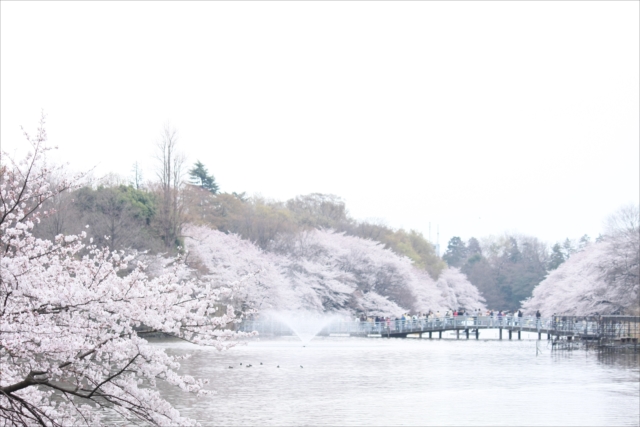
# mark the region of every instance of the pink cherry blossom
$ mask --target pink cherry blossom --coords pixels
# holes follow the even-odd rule
[[[161,380],[195,395],[206,393],[205,381],[178,374],[179,360],[147,342],[143,337],[160,332],[187,341],[224,350],[236,344],[235,339],[246,334],[233,332],[238,312],[230,305],[220,316],[221,294],[234,291],[232,285],[195,278],[182,259],[167,260],[154,278],[147,274],[145,264],[122,252],[113,252],[84,243],[84,234],[76,236],[57,236],[54,241],[37,239],[31,233],[40,206],[51,197],[74,186],[76,181],[67,179],[53,189],[46,183],[50,171],[46,166],[46,135],[42,123],[37,136],[29,139],[34,151],[23,161],[17,163],[3,152],[0,185],[0,240],[2,245],[0,287],[0,425],[40,425],[112,424],[117,417],[127,423],[141,420],[156,425],[193,425],[196,421],[185,418],[160,396],[155,386]]]

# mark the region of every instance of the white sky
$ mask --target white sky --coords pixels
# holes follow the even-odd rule
[[[44,108],[50,142],[60,147],[57,156],[79,171],[96,165],[98,174],[112,172],[127,175],[136,160],[143,165],[147,179],[153,177],[152,152],[163,125],[168,120],[179,130],[180,144],[191,163],[200,159],[215,176],[223,191],[244,191],[282,200],[310,192],[335,193],[344,199],[352,216],[358,219],[380,218],[391,226],[417,229],[435,240],[438,224],[443,251],[450,236],[478,237],[510,231],[534,235],[548,242],[600,232],[602,219],[622,205],[640,201],[639,2],[157,2],[1,2],[1,140],[3,150],[19,154],[24,147],[19,125],[33,131]]]

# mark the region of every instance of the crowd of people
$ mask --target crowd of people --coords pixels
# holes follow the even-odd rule
[[[425,313],[419,313],[411,315],[407,313],[397,317],[386,316],[368,316],[363,313],[355,317],[354,322],[360,322],[379,323],[389,325],[402,325],[415,322],[450,322],[460,317],[464,317],[472,320],[476,322],[479,317],[489,317],[491,324],[503,325],[508,326],[517,325],[522,322],[523,314],[521,310],[513,311],[499,311],[489,310],[483,311],[479,309],[469,312],[464,309],[457,310],[448,310],[443,313],[439,311],[434,312],[430,310]],[[536,319],[541,319],[539,310],[536,314]]]

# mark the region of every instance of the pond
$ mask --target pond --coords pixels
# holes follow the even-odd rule
[[[182,362],[181,373],[209,379],[213,394],[198,398],[171,387],[164,387],[161,393],[185,415],[196,419],[204,425],[411,425],[587,426],[640,425],[640,360],[638,354],[603,355],[587,350],[553,351],[546,340],[458,340],[454,339],[316,338],[305,346],[292,336],[273,339],[258,339],[224,352],[173,341],[156,341],[154,345],[165,347],[170,354],[192,354],[191,358]]]

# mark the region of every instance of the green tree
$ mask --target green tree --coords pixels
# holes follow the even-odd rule
[[[201,187],[208,190],[213,194],[217,194],[219,191],[219,187],[215,180],[214,176],[210,175],[206,167],[199,161],[197,161],[194,166],[189,172],[190,179],[193,184]]]
[[[580,251],[581,250],[584,249],[590,242],[590,237],[586,234],[585,233],[579,240],[578,246]]]
[[[466,260],[467,256],[467,249],[465,244],[463,240],[457,236],[453,236],[450,240],[448,244],[447,250],[443,256],[444,261],[446,261],[449,266],[456,267],[461,267]]]
[[[563,248],[565,257],[565,259],[569,259],[576,251],[576,249],[573,244],[571,240],[568,238],[566,238],[563,244]]]
[[[479,241],[475,237],[471,237],[468,242],[467,245],[467,252],[468,256],[472,257],[477,255],[482,256],[482,250]]]
[[[550,257],[550,261],[548,265],[549,270],[554,270],[558,268],[566,260],[563,251],[563,249],[558,242],[552,247],[552,251]]]
[[[546,268],[549,264],[546,246],[535,237],[516,235],[507,235],[496,238],[485,239],[484,245],[481,249],[476,239],[470,240],[467,249],[468,258],[460,270],[466,274],[470,282],[478,288],[485,298],[489,307],[493,309],[506,310],[516,309],[520,306],[520,302],[530,296],[533,288],[543,280],[547,272]],[[562,252],[561,245],[558,246]]]
[[[522,254],[518,246],[518,241],[513,237],[509,237],[509,238],[505,246],[505,255],[508,257],[509,261],[515,264],[520,262],[522,259]]]
[[[148,249],[154,251],[161,246],[154,234],[149,226],[155,213],[155,201],[152,194],[137,190],[130,186],[121,185],[117,187],[99,187],[95,189],[84,187],[71,193],[75,201],[73,205],[77,211],[80,224],[90,226],[86,231],[99,246],[107,246],[110,250],[130,248],[140,250]]]

